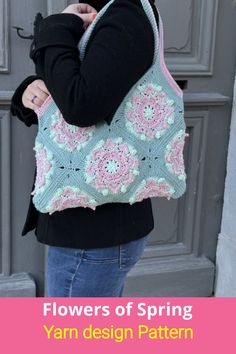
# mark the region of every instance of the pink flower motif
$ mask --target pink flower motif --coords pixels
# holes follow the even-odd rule
[[[88,207],[94,210],[96,209],[96,205],[97,205],[96,201],[93,199],[87,194],[79,189],[80,188],[72,187],[69,186],[64,188],[59,189],[55,195],[52,199],[48,207],[46,208],[50,211],[49,212],[50,215],[56,211],[61,211],[68,208],[83,207]]]
[[[122,137],[117,139],[108,139],[104,142],[103,140],[98,143],[87,158],[86,167],[85,166],[86,181],[94,186],[99,191],[106,195],[110,193],[116,194],[121,192],[125,192],[127,188],[134,180],[136,175],[138,175],[138,169],[139,161],[136,156],[136,150],[131,146],[126,143],[124,143]]]
[[[140,185],[134,194],[130,199],[130,203],[132,204],[134,203],[150,197],[165,197],[169,200],[175,191],[173,187],[167,183],[167,181],[163,178],[156,178],[152,177],[150,178],[142,181]]]
[[[155,138],[160,138],[168,128],[174,121],[174,110],[173,105],[174,101],[169,99],[166,93],[163,91],[161,86],[157,86],[153,84],[148,84],[145,86],[141,85],[134,96],[132,96],[131,101],[127,103],[126,118],[127,120],[126,125],[129,130],[137,136],[144,140],[148,139],[151,140]]]
[[[35,156],[36,158],[37,174],[36,172],[35,186],[34,191],[30,194],[34,195],[41,192],[46,188],[50,181],[49,181],[53,171],[52,154],[49,150],[42,146],[44,145],[36,143],[34,149],[36,152]]]
[[[75,150],[79,150],[87,144],[91,137],[94,131],[95,127],[96,126],[92,126],[83,128],[72,125],[67,123],[64,119],[60,111],[58,110],[52,119],[52,123],[50,129],[50,134],[54,141],[62,148],[66,150],[71,152]]]
[[[167,146],[165,155],[166,165],[170,172],[178,176],[179,179],[185,179],[186,177],[183,156],[184,141],[186,136],[190,136],[187,134],[182,130],[180,130],[174,137],[170,143]]]

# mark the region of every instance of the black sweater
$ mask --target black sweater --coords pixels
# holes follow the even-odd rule
[[[37,123],[37,117],[34,111],[23,106],[21,98],[26,87],[34,80],[39,78],[43,80],[67,123],[82,127],[90,126],[104,119],[109,123],[122,100],[136,81],[146,72],[152,63],[154,50],[154,41],[152,28],[139,0],[115,0],[97,24],[87,46],[85,58],[81,64],[79,58],[78,43],[84,31],[83,22],[77,15],[64,13],[51,15],[42,20],[34,35],[34,39],[31,46],[30,57],[35,63],[36,74],[26,78],[16,90],[12,98],[11,107],[11,113],[24,122],[27,127]],[[31,196],[27,217],[22,232],[22,237],[35,228],[35,233],[39,242],[50,245],[77,248],[107,247],[124,243],[147,235],[154,227],[154,223],[151,202],[149,198],[131,205],[127,203],[108,203],[97,207],[95,211],[88,208],[72,208],[57,212],[51,215],[38,212],[33,205]],[[90,0],[89,3],[99,11],[109,0],[100,1]],[[149,0],[153,8],[158,26],[158,15],[153,0]]]

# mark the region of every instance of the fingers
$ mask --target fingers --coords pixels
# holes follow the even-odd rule
[[[38,107],[39,108],[37,105],[33,104],[30,100],[26,99],[23,100],[22,98],[22,101],[24,105],[26,108],[30,108],[30,109],[35,111]]]
[[[35,83],[38,87],[40,89],[47,94],[50,95],[50,93],[45,84],[43,80],[35,80]]]
[[[79,13],[86,14],[93,13],[97,13],[97,10],[95,8],[88,4],[84,3],[79,3],[81,4],[76,4],[76,8],[78,12]]]
[[[72,4],[66,7],[62,12],[63,13],[69,13],[74,14],[78,16],[83,20],[84,24],[83,26],[85,30],[91,23],[92,23],[95,18],[97,14],[97,10],[93,7],[90,5],[86,3],[81,3],[77,4]]]
[[[83,28],[86,30],[89,26],[94,20],[97,14],[93,13],[89,14],[79,14],[78,16],[83,20],[84,24],[83,23]]]
[[[24,106],[33,110],[37,109],[38,108],[43,104],[45,100],[50,94],[43,81],[41,80],[35,80],[29,85],[27,87],[22,96],[22,102]],[[33,96],[38,96],[34,99],[34,103],[32,100]]]
[[[48,96],[48,94],[38,86],[38,83],[37,83],[31,87],[29,87],[29,89],[27,93],[26,98],[31,101],[34,95],[37,96],[34,100],[34,104],[37,106],[41,106],[42,104]]]
[[[84,22],[84,23],[88,24],[92,23],[94,19],[96,16],[96,14],[94,13],[89,13],[84,14],[79,14],[79,18],[80,16]]]

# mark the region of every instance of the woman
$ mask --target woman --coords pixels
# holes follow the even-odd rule
[[[82,127],[93,125],[100,121],[106,121],[109,125],[117,108],[130,89],[152,64],[154,49],[154,38],[152,28],[139,0],[115,0],[97,24],[88,43],[84,60],[80,63],[77,45],[85,30],[108,0],[90,0],[89,4],[74,4],[67,7],[62,13],[51,15],[42,20],[32,43],[30,57],[35,62],[36,74],[25,79],[17,89],[12,97],[11,113],[18,116],[28,127],[37,123],[36,108],[40,107],[50,92],[67,123]],[[95,211],[88,208],[69,208],[51,215],[38,212],[33,205],[31,197],[27,218],[22,232],[22,236],[34,229],[38,241],[49,246],[48,251],[46,280],[47,280],[47,296],[122,296],[124,284],[127,274],[141,257],[149,235],[154,226],[151,202],[150,197],[132,205],[124,203],[108,203],[97,207]],[[158,24],[158,14],[153,0],[147,0],[151,4]]]

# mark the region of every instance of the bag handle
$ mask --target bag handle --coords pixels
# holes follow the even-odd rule
[[[94,20],[87,29],[81,39],[78,45],[78,47],[80,54],[80,59],[83,60],[84,58],[87,45],[88,42],[93,30],[95,26],[99,20],[101,18],[108,8],[114,1],[115,0],[110,0],[97,14],[96,18]]]
[[[158,9],[157,8],[158,14],[159,23],[160,31],[160,41],[159,38],[159,33],[154,13],[152,8],[149,2],[149,0],[140,0],[144,10],[151,24],[154,34],[155,47],[154,50],[153,65],[159,57],[161,54],[164,58],[164,55],[160,53],[163,51],[163,26],[160,14]],[[96,24],[106,11],[110,5],[114,2],[114,0],[110,0],[98,13],[95,19],[88,28],[81,39],[78,46],[80,53],[80,59],[83,60],[85,55],[86,47],[92,32]],[[160,51],[159,48],[159,42],[160,44]]]
[[[157,60],[158,58],[159,60],[161,56],[161,52],[163,51],[163,25],[159,10],[155,4],[157,10],[158,16],[158,28],[157,25],[155,15],[153,11],[152,7],[149,1],[150,0],[140,0],[140,1],[147,16],[151,24],[153,30],[154,36],[154,49],[153,66]]]

